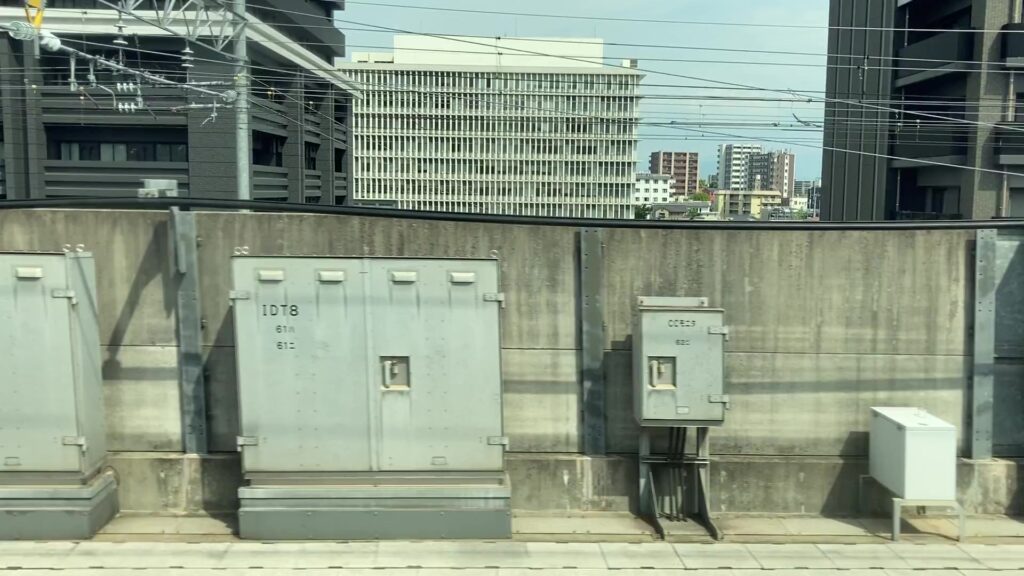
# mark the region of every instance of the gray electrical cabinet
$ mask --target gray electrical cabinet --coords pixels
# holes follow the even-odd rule
[[[233,299],[239,380],[240,430],[238,441],[248,486],[241,488],[240,532],[243,538],[276,539],[474,538],[510,536],[509,489],[504,467],[499,313],[504,299],[498,288],[497,260],[424,260],[361,258],[235,257],[233,261]]]
[[[723,393],[724,371],[724,342],[728,336],[723,310],[709,307],[706,298],[639,297],[637,301],[634,314],[633,348],[635,416],[641,425],[655,427],[718,426],[723,423],[729,398]]]
[[[0,366],[4,367],[0,384],[0,539],[89,538],[117,512],[116,488],[112,475],[100,473],[106,461],[104,410],[94,262],[88,253],[0,253]]]

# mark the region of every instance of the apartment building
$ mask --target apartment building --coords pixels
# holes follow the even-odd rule
[[[751,165],[750,160],[753,155],[762,153],[762,146],[755,144],[720,144],[719,148],[718,161],[718,175],[717,188],[723,190],[734,190],[739,191],[751,189],[750,169]]]
[[[631,60],[620,66],[605,66],[603,42],[597,39],[454,38],[396,35],[392,53],[359,53],[338,68],[356,81],[364,96],[354,102],[354,197],[358,203],[420,210],[595,218],[632,218],[635,186],[639,84],[642,77]]]
[[[671,202],[675,194],[676,186],[676,182],[670,175],[643,173],[636,174],[636,189],[634,194],[633,203],[635,207],[640,206],[649,206],[653,204],[663,204]]]
[[[771,151],[757,154],[753,154],[749,157],[748,190],[776,190],[781,192],[784,198],[793,197],[795,189],[795,155],[789,151]]]
[[[235,117],[230,107],[210,108],[217,99],[171,87],[134,86],[135,77],[89,66],[79,58],[74,68],[67,54],[43,52],[37,61],[32,46],[0,32],[0,122],[2,126],[1,199],[135,196],[143,179],[176,179],[180,195],[207,198],[233,198],[237,195]],[[327,204],[343,204],[348,197],[351,159],[349,139],[351,83],[333,67],[334,58],[345,55],[345,34],[330,25],[335,11],[343,9],[343,0],[248,0],[248,47],[252,67],[250,113],[252,160],[251,195],[254,199]],[[231,90],[235,68],[225,56],[126,15],[97,0],[60,0],[47,3],[45,26],[69,46],[138,69],[148,70],[177,82],[207,82],[211,90]],[[0,21],[25,21],[24,0],[0,0]],[[181,34],[194,25],[195,11],[169,14],[168,28]],[[200,34],[200,41],[210,45],[221,31],[217,21]],[[128,2],[151,19],[156,18],[147,3]]]
[[[674,181],[673,195],[683,197],[687,197],[699,192],[699,154],[695,152],[670,152],[660,151],[650,154],[649,171],[653,174],[669,175]]]

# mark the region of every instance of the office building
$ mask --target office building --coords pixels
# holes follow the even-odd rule
[[[762,146],[755,144],[721,144],[719,147],[717,188],[723,190],[732,190],[741,191],[750,189],[750,156],[762,153]]]
[[[640,74],[631,60],[622,67],[605,67],[601,40],[454,38],[396,35],[392,54],[354,54],[353,62],[339,66],[363,88],[363,97],[354,101],[355,197],[359,203],[420,210],[573,217],[633,218]]]
[[[1024,63],[1024,37],[1019,3],[1008,0],[831,0],[824,139],[822,219],[834,221],[908,219],[983,219],[1024,214],[1024,178],[1009,174],[1024,172],[1024,141],[1021,137],[1016,89],[1011,89],[1011,73]]]
[[[749,157],[748,190],[777,190],[782,192],[784,198],[789,198],[794,194],[795,180],[795,155],[789,151],[771,151],[757,154],[753,154]]]
[[[673,194],[682,197],[687,197],[699,192],[699,154],[695,152],[668,152],[661,151],[651,153],[649,167],[651,173],[671,176],[675,181]]]
[[[225,199],[237,196],[235,113],[223,100],[219,108],[210,108],[218,98],[171,87],[134,86],[135,77],[97,66],[93,83],[88,62],[78,57],[74,71],[68,54],[43,51],[39,61],[32,56],[33,45],[0,33],[0,120],[3,132],[0,198],[23,199],[52,197],[135,196],[143,179],[174,179],[182,196]],[[248,50],[253,68],[249,118],[253,159],[251,196],[255,199],[328,204],[343,203],[348,195],[350,164],[348,133],[351,86],[333,67],[333,59],[345,54],[345,35],[327,23],[344,5],[343,1],[307,0],[298,8],[283,0],[249,0],[247,11]],[[115,61],[123,57],[127,67],[147,70],[176,82],[217,82],[207,87],[216,92],[231,90],[235,72],[229,58],[206,47],[219,41],[220,23],[204,27],[193,44],[128,15],[123,16],[95,0],[66,0],[48,3],[44,25],[70,47]],[[0,0],[0,22],[24,21],[26,16],[22,0]],[[198,25],[190,14],[167,14],[167,28],[181,34]],[[143,4],[137,11],[152,21],[157,16]]]
[[[669,203],[673,198],[676,183],[672,177],[667,175],[644,173],[638,173],[636,176],[636,188],[634,194],[633,202],[634,206],[648,206],[654,204],[662,204]]]

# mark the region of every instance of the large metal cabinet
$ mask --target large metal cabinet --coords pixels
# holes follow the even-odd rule
[[[117,511],[113,477],[99,473],[106,459],[103,393],[94,262],[88,253],[0,253],[0,361],[4,374],[0,384],[0,512],[0,538],[30,538],[89,537]],[[54,508],[64,507],[72,513],[58,518]]]
[[[491,528],[480,529],[478,519],[462,523],[475,529],[464,537],[503,536],[511,529],[506,508],[509,492],[505,475],[500,362],[498,264],[495,260],[429,260],[358,258],[236,257],[233,261],[234,301],[241,421],[239,444],[249,485],[240,490],[242,537],[297,538],[459,537],[458,515],[483,513],[491,518]]]

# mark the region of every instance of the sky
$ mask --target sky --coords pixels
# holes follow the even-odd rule
[[[717,171],[717,144],[725,142],[754,142],[768,149],[790,149],[797,155],[796,170],[798,180],[820,177],[823,105],[827,38],[828,0],[457,0],[347,0],[345,11],[337,14],[338,25],[346,33],[348,53],[391,51],[392,33],[366,27],[371,24],[416,33],[502,36],[603,38],[607,44],[604,51],[609,63],[635,57],[645,77],[641,89],[641,126],[638,154],[639,171],[645,171],[649,153],[660,150],[700,152],[702,177]],[[658,22],[630,22],[443,12],[435,8],[445,8],[610,18],[650,19]],[[795,54],[762,54],[749,51],[799,52]],[[711,25],[710,22],[759,26]]]

